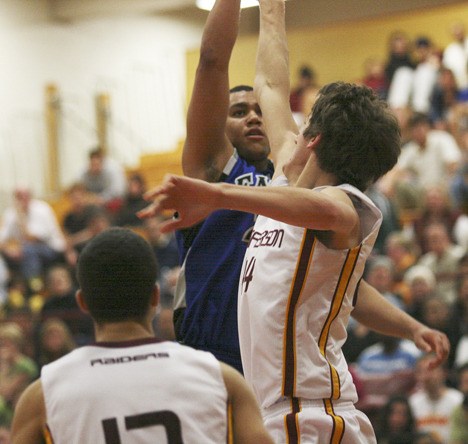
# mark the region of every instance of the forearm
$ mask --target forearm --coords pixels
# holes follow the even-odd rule
[[[240,17],[240,0],[217,0],[213,8],[210,12],[204,29],[200,51],[200,63],[215,63],[218,68],[227,69],[229,64],[230,56],[236,40],[238,32]]]
[[[289,72],[289,59],[285,26],[285,7],[284,0],[260,0],[260,31],[256,64],[256,74],[254,86],[257,99],[262,110],[264,124],[269,138],[272,159],[279,171],[284,163],[289,159],[294,148],[294,142],[298,129],[290,110],[289,97],[290,93]]]
[[[416,332],[425,326],[409,315],[392,304],[386,299],[374,288],[364,281],[362,281],[359,288],[357,303],[352,315],[358,321],[369,328],[385,335],[413,340]]]
[[[262,93],[266,89],[273,88],[289,99],[289,59],[285,26],[285,7],[284,0],[260,0],[260,30],[256,63],[256,72],[255,85],[259,100],[262,100]],[[261,101],[259,106],[263,107]]]
[[[187,115],[187,134],[183,150],[182,163],[184,174],[188,176],[210,181],[217,181],[232,151],[232,146],[225,135],[225,128],[229,105],[229,62],[238,32],[240,11],[240,0],[218,0],[209,14],[203,33],[199,61],[195,78],[195,82]]]

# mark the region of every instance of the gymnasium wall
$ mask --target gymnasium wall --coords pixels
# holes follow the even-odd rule
[[[412,38],[422,35],[430,37],[439,48],[445,47],[450,41],[449,27],[453,22],[463,20],[468,27],[468,1],[452,5],[432,8],[377,18],[359,20],[348,23],[338,23],[321,27],[319,26],[288,30],[288,37],[290,55],[291,81],[294,82],[297,70],[305,62],[314,67],[318,75],[318,80],[322,84],[338,80],[353,81],[363,77],[363,64],[368,57],[375,57],[385,60],[387,55],[388,36],[395,30],[403,30]],[[253,84],[257,36],[240,36],[235,47],[230,67],[231,85],[243,83]],[[187,90],[190,98],[199,53],[198,48],[187,52]]]

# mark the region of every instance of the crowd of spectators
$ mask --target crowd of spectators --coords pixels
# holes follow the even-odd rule
[[[388,60],[369,58],[365,63],[365,74],[360,81],[374,89],[396,113],[402,127],[402,152],[397,166],[367,193],[382,211],[384,219],[374,251],[364,277],[389,300],[429,326],[442,330],[449,336],[452,349],[446,367],[428,371],[423,365],[425,356],[409,342],[380,336],[354,321],[349,324],[347,344],[343,347],[360,395],[358,407],[371,417],[380,443],[467,443],[468,402],[468,41],[462,24],[453,27],[453,41],[443,49],[425,35],[412,41],[400,30],[390,35]],[[0,443],[8,443],[8,431],[16,399],[27,384],[38,376],[41,366],[82,345],[94,341],[91,320],[79,310],[74,297],[76,286],[74,271],[79,253],[92,237],[113,225],[131,227],[148,239],[161,265],[162,302],[154,329],[160,337],[173,340],[172,297],[179,269],[177,247],[173,236],[160,234],[156,219],[139,220],[134,214],[146,205],[143,195],[147,188],[143,176],[127,173],[100,149],[93,149],[89,155],[89,164],[66,193],[69,211],[59,220],[47,202],[33,197],[29,189],[19,186],[14,192],[13,204],[3,212],[0,228]],[[304,66],[290,100],[299,122],[304,118],[304,100],[309,108],[318,90],[317,75],[311,67]]]
[[[140,220],[135,213],[148,204],[143,198],[146,187],[144,178],[136,173],[127,173],[99,149],[93,149],[89,156],[89,163],[73,185],[64,194],[66,212],[59,217],[47,201],[33,197],[29,187],[21,186],[15,190],[12,197],[13,203],[3,211],[0,228],[0,444],[9,443],[9,429],[16,401],[26,386],[40,375],[40,368],[76,348],[94,341],[93,325],[90,317],[79,309],[75,297],[77,286],[75,271],[78,256],[88,241],[107,228],[113,226],[125,226],[133,229],[145,237],[152,246],[160,263],[161,306],[155,321],[155,330],[159,337],[174,340],[172,324],[172,297],[179,269],[177,248],[174,236],[160,233],[155,219]]]

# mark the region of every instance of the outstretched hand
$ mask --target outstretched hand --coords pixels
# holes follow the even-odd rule
[[[143,218],[151,217],[162,213],[169,210],[174,212],[173,218],[161,224],[160,228],[161,232],[165,233],[192,226],[206,218],[211,212],[217,209],[216,204],[220,191],[216,185],[200,180],[181,176],[171,175],[167,175],[161,185],[145,193],[145,199],[152,203],[147,207],[137,213],[138,217]]]
[[[450,350],[450,344],[446,335],[439,331],[424,326],[417,330],[413,339],[416,346],[425,353],[432,353],[433,357],[428,362],[428,368],[431,369],[436,367],[446,361]]]

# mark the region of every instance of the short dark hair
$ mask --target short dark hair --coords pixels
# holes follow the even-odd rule
[[[253,87],[246,85],[238,85],[230,89],[230,93],[234,93],[242,91],[246,91],[248,92],[253,91]]]
[[[127,320],[139,320],[143,319],[149,308],[153,289],[156,284],[158,272],[157,260],[151,247],[145,239],[131,230],[123,228],[110,228],[99,234],[90,240],[79,256],[77,268],[77,279],[85,301],[92,317],[97,323],[116,322]]]
[[[337,82],[326,85],[320,89],[317,100],[313,106],[309,123],[304,132],[305,138],[312,138],[320,134],[321,138],[315,152],[321,169],[334,175],[339,183],[348,183],[363,191],[391,169],[396,163],[401,150],[401,137],[399,124],[395,116],[384,101],[378,98],[374,91],[365,86],[357,85],[341,82]]]
[[[104,157],[104,151],[101,146],[97,146],[90,150],[88,157],[91,159],[96,157],[100,157],[100,158]]]

